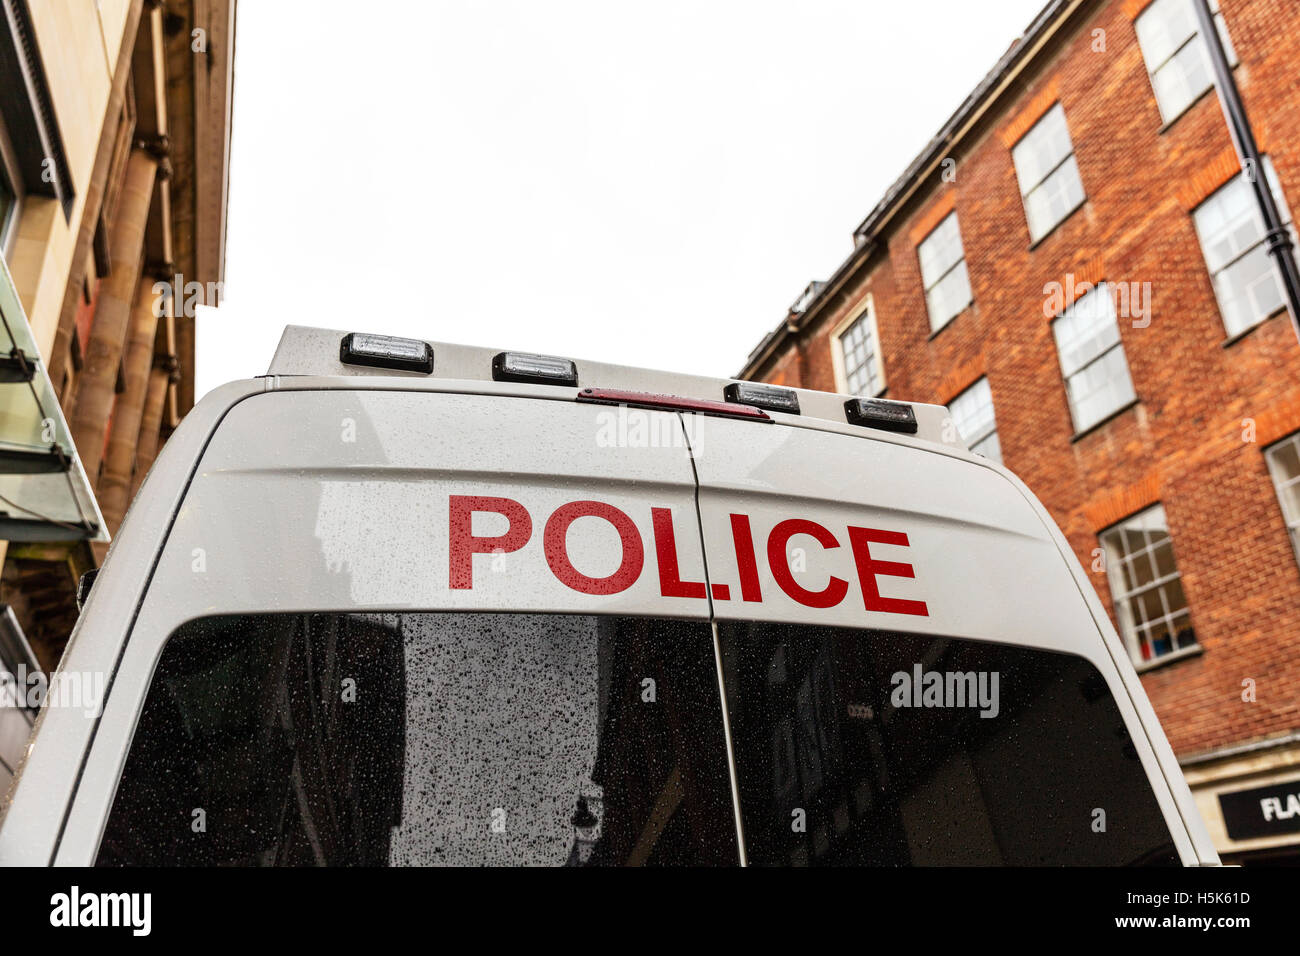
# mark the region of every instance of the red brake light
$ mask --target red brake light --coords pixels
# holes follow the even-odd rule
[[[771,418],[761,409],[748,405],[662,394],[603,388],[584,388],[577,394],[577,401],[591,403],[629,406],[661,410],[690,412],[718,416],[770,422]]]

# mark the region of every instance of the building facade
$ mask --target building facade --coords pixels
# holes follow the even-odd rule
[[[1023,479],[1054,515],[1108,608],[1170,738],[1217,844],[1227,861],[1300,862],[1300,382],[1300,351],[1246,176],[1265,176],[1287,219],[1300,200],[1300,115],[1293,104],[1300,77],[1300,7],[1289,0],[1210,0],[1265,162],[1262,170],[1241,169],[1218,99],[1190,0],[1053,0],[856,230],[853,250],[828,281],[814,283],[751,355],[740,377],[780,384],[948,405],[954,426],[976,452],[1001,461]]]
[[[96,567],[159,448],[194,402],[194,307],[215,304],[223,274],[236,0],[0,0],[0,251],[3,255],[0,294],[13,374],[0,373],[0,597],[32,660],[45,671],[55,666],[77,616],[76,589],[81,573]]]

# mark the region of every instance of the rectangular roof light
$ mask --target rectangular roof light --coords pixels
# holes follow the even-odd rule
[[[908,434],[915,434],[918,428],[913,408],[909,404],[873,399],[854,398],[845,402],[846,420],[851,424]]]
[[[344,336],[340,344],[340,360],[343,364],[408,371],[431,374],[434,367],[434,355],[432,347],[425,341],[373,334],[353,332]]]
[[[516,352],[501,352],[494,356],[492,363],[493,380],[500,381],[539,384],[576,386],[578,382],[576,366],[572,360],[558,357]]]
[[[752,406],[769,410],[794,414],[800,414],[800,407],[797,393],[792,389],[752,382],[732,382],[724,388],[724,397],[727,402]]]

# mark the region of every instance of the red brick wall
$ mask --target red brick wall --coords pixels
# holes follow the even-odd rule
[[[765,380],[833,390],[830,330],[867,292],[873,294],[890,397],[945,403],[981,374],[989,376],[1005,463],[1023,478],[1055,516],[1085,568],[1090,568],[1099,530],[1153,500],[1163,502],[1202,654],[1152,670],[1142,678],[1177,752],[1190,753],[1300,727],[1300,573],[1265,465],[1263,444],[1300,428],[1300,347],[1284,312],[1229,345],[1188,209],[1234,172],[1230,138],[1212,90],[1164,130],[1132,24],[1141,1],[1102,2],[1051,46],[982,130],[958,149],[955,182],[934,178],[887,228],[884,253],[800,334],[798,346],[788,343],[755,376]],[[1151,284],[1151,323],[1140,329],[1121,317],[1120,330],[1139,404],[1075,440],[1049,320],[1044,314],[1045,285],[1067,276]],[[1271,155],[1292,210],[1300,207],[1300,5],[1291,0],[1222,0],[1230,35],[1241,62],[1235,73],[1262,148]],[[1008,144],[1060,95],[1089,201],[1032,248]],[[931,338],[915,246],[950,202],[958,214],[975,304]],[[1108,610],[1111,602],[1105,575],[1089,572]],[[1257,682],[1257,702],[1240,700],[1245,677]],[[1257,422],[1258,441],[1243,441],[1243,419]],[[1095,29],[1105,30],[1106,51],[1093,51]]]

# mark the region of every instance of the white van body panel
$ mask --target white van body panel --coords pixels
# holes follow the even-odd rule
[[[643,572],[632,587],[608,598],[583,594],[560,585],[549,570],[542,546],[545,522],[561,504],[592,498],[618,508],[638,524],[643,542],[652,540],[650,507],[671,507],[677,519],[678,544],[690,573],[703,573],[693,509],[694,479],[678,415],[646,411],[654,429],[676,440],[675,447],[597,449],[606,407],[495,396],[336,390],[272,392],[252,397],[233,408],[207,449],[177,518],[154,584],[187,613],[339,609],[515,609],[529,611],[660,613],[707,618],[707,607],[663,607],[651,573]],[[449,589],[449,497],[492,496],[519,502],[531,517],[532,533],[523,549],[476,556],[472,589]],[[611,574],[620,564],[619,535],[607,521],[579,517],[567,533],[577,569],[596,578]],[[489,511],[474,516],[474,535],[491,537],[506,533],[507,519]],[[194,571],[201,551],[205,571]]]
[[[888,629],[1008,642],[1083,655],[1102,672],[1128,725],[1183,863],[1215,864],[1218,859],[1139,680],[1091,587],[1045,510],[1010,473],[962,450],[960,440],[944,443],[843,424],[843,397],[804,392],[825,416],[772,414],[768,423],[639,410],[647,440],[632,442],[621,409],[575,402],[576,388],[503,383],[436,376],[357,374],[326,355],[308,369],[280,354],[293,339],[288,333],[274,366],[317,372],[234,383],[207,395],[166,445],[120,531],[59,667],[64,671],[107,673],[110,687],[102,718],[46,706],[0,825],[0,864],[92,864],[151,678],[168,635],[197,616],[246,612],[368,610],[513,610],[761,620]],[[589,593],[559,581],[545,527],[561,506],[596,501],[627,517],[640,544],[639,574],[615,593]],[[527,510],[532,532],[519,548],[471,555],[472,585],[452,587],[452,495],[510,499]],[[817,609],[789,598],[773,575],[765,548],[771,527],[790,518],[814,521],[835,536],[836,548],[795,535],[805,566],[790,572],[807,591],[822,590],[834,575],[847,585],[842,601]],[[926,603],[927,615],[868,611],[847,533],[849,526],[906,533],[907,545],[871,544],[872,559],[911,564],[915,577],[878,576],[880,595]],[[605,579],[629,560],[628,544],[609,519],[578,516],[561,537],[572,567],[589,579]],[[749,517],[763,602],[742,600],[730,514]],[[580,383],[673,392],[649,373],[581,363]],[[444,371],[490,360],[492,351],[436,346]],[[473,514],[470,534],[484,539],[504,534],[511,522],[489,510]],[[916,405],[918,421],[937,433],[944,409]],[[300,341],[319,339],[336,350],[340,333],[300,329]],[[671,527],[672,574],[663,564],[664,527]],[[700,378],[715,399],[724,382]]]

